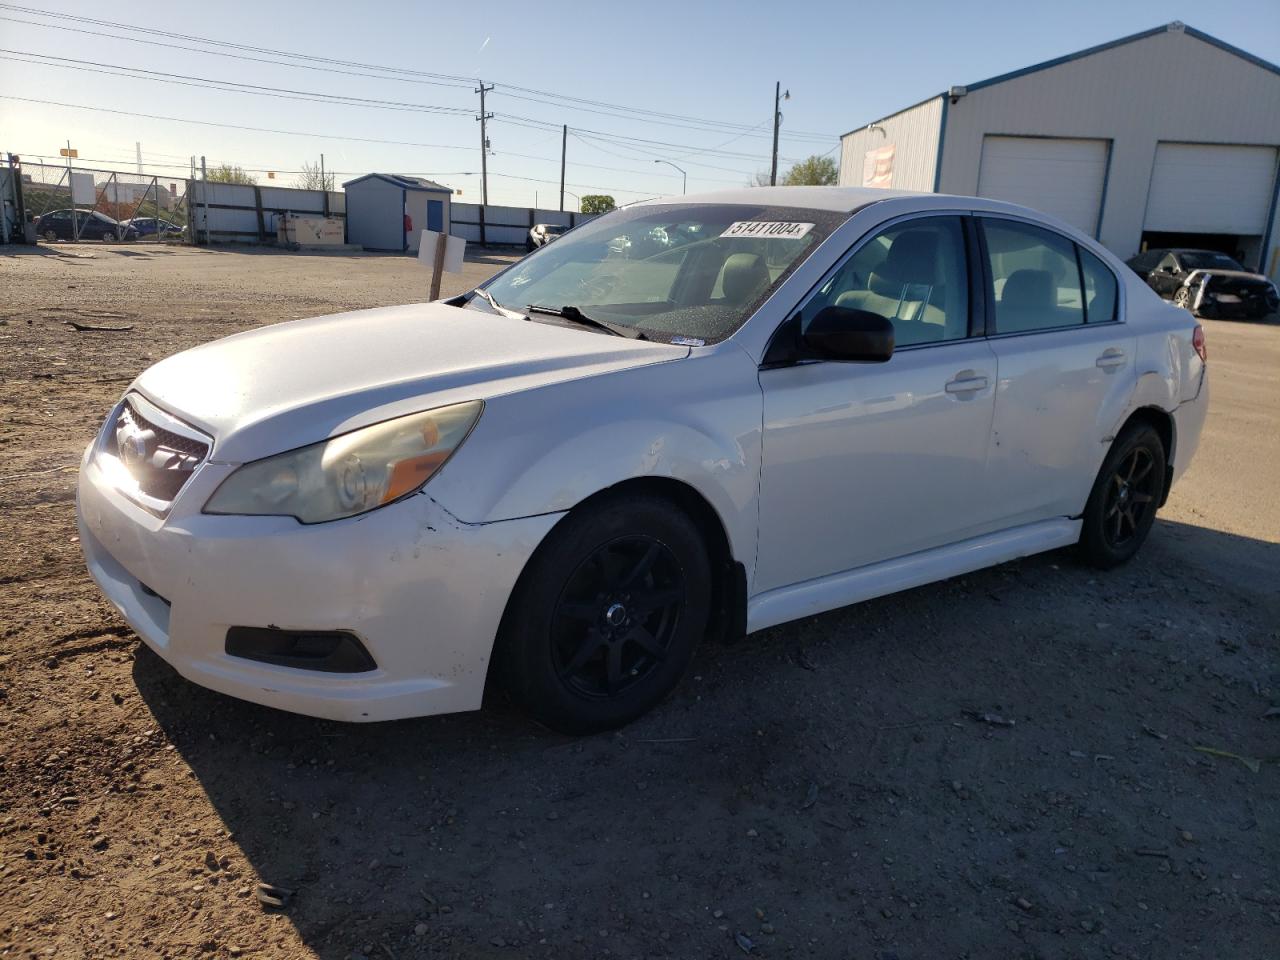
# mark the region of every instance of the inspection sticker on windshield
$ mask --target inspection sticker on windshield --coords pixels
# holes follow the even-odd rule
[[[719,237],[724,238],[801,239],[814,227],[814,223],[750,221],[739,221],[731,224]]]

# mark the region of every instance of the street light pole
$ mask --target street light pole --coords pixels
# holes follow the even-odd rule
[[[770,185],[776,185],[777,181],[778,151],[779,129],[781,120],[780,101],[784,99],[789,101],[790,97],[789,90],[782,93],[779,80],[775,86],[775,101],[774,114],[772,159]]]
[[[682,196],[687,192],[687,175],[685,171],[674,163],[670,161],[658,159],[659,160],[654,160],[654,163],[666,164],[672,167],[681,173],[682,177]]]

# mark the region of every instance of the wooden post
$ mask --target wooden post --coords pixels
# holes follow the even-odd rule
[[[441,232],[437,237],[433,265],[429,300],[434,301],[439,299],[442,275],[444,271],[445,250],[448,236]]]
[[[479,223],[479,232],[480,238],[479,242],[481,246],[486,246],[485,204],[478,207]]]

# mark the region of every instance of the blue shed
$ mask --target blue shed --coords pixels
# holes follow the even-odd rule
[[[451,188],[420,177],[379,173],[370,173],[343,184],[346,197],[347,241],[370,250],[404,252],[417,252],[421,229],[449,233]],[[406,231],[406,214],[412,227]]]

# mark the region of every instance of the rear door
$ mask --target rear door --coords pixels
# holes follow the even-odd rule
[[[760,378],[764,404],[758,556],[754,592],[761,592],[957,541],[980,532],[989,516],[984,505],[985,468],[996,378],[995,356],[985,340],[972,335],[971,306],[976,300],[966,262],[966,228],[961,216],[928,216],[899,220],[853,248],[796,310],[801,328],[826,306],[847,306],[879,313],[893,321],[897,346],[890,361],[877,364],[805,360],[761,367]]]
[[[1103,262],[1059,233],[1015,218],[980,217],[989,297],[992,307],[989,333],[999,370],[988,470],[990,497],[1004,527],[1081,513],[1105,451],[1104,441],[1133,390],[1136,340],[1123,320],[1117,278]]]

